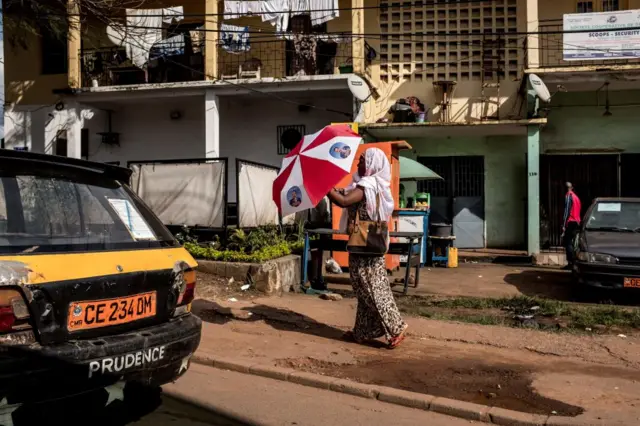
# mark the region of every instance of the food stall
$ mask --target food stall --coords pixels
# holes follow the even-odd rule
[[[419,261],[422,267],[427,263],[428,247],[427,243],[429,226],[430,202],[430,195],[427,193],[416,193],[408,203],[404,198],[404,191],[401,191],[400,203],[400,207],[396,212],[398,219],[398,230],[404,232],[422,232],[424,236],[421,242]],[[407,157],[400,157],[400,181],[404,182],[409,181],[444,179],[427,167]],[[404,263],[408,260],[403,256],[400,263]]]

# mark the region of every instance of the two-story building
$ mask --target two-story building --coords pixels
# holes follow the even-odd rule
[[[380,55],[366,70],[381,97],[364,105],[361,128],[370,139],[406,139],[414,148],[413,156],[443,176],[445,181],[418,183],[417,189],[432,193],[432,220],[452,223],[459,247],[527,248],[530,254],[560,249],[565,182],[572,182],[586,209],[595,196],[636,195],[633,172],[638,165],[640,145],[636,136],[640,123],[637,118],[640,59],[640,0],[553,1],[549,0],[502,0],[479,2],[430,2],[419,6],[382,0],[379,19],[365,19],[366,33],[381,33],[380,39],[366,39]],[[380,123],[395,99],[416,96],[431,110],[427,123]],[[536,111],[528,75],[535,74],[544,81],[552,95],[550,103],[541,102]]]
[[[347,78],[353,70],[351,37],[352,21],[350,0],[328,2],[324,12],[315,12],[308,3],[293,11],[290,2],[235,2],[215,0],[165,0],[141,2],[141,9],[127,9],[105,21],[83,9],[81,0],[69,0],[69,33],[64,39],[45,33],[40,36],[33,35],[20,46],[6,45],[6,147],[31,150],[123,165],[135,161],[226,157],[229,165],[229,200],[235,199],[235,157],[279,167],[289,141],[314,132],[331,123],[352,121],[353,101],[347,86]],[[305,38],[300,32],[312,33]]]
[[[421,3],[388,0],[292,1],[163,0],[104,23],[82,13],[72,15],[67,44],[44,35],[26,44],[30,49],[6,47],[6,147],[20,147],[101,161],[129,161],[176,158],[237,157],[278,166],[286,150],[282,137],[312,132],[331,122],[356,120],[366,140],[407,140],[414,148],[410,155],[444,176],[444,181],[407,184],[407,195],[418,190],[432,194],[432,221],[453,223],[458,247],[526,248],[532,254],[560,244],[563,182],[572,181],[585,206],[595,196],[635,194],[631,179],[640,148],[635,139],[638,60],[633,58],[640,0],[551,1],[541,0],[434,1]],[[427,110],[425,122],[388,113],[396,100],[417,97]],[[536,73],[554,94],[550,103],[533,112],[527,75]],[[375,95],[364,103],[354,103],[346,82],[351,72],[366,77]],[[627,28],[627,32],[604,41],[605,28]],[[230,173],[229,199],[233,200],[234,173]],[[623,46],[615,37],[628,37]]]

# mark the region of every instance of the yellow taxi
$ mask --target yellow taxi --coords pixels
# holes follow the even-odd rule
[[[161,385],[175,380],[188,369],[190,356],[197,350],[201,336],[201,320],[189,312],[196,284],[195,261],[144,203],[129,189],[130,169],[62,157],[2,149],[0,153],[0,375],[0,417],[6,420],[6,414],[31,404],[57,400],[64,396],[104,389],[105,406],[130,384]]]

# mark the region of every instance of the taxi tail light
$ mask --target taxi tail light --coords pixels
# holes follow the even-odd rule
[[[196,278],[196,274],[194,270],[189,270],[184,272],[184,280],[185,284],[183,289],[179,297],[178,302],[178,306],[182,306],[190,304],[194,300],[195,296]]]
[[[27,321],[29,317],[29,313],[26,304],[22,295],[19,291],[11,289],[2,289],[0,292],[0,333],[5,333],[13,331],[15,326],[25,324],[23,325],[28,325]]]

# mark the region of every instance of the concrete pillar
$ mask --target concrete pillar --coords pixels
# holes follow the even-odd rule
[[[539,0],[526,0],[526,6],[527,38],[527,61],[526,68],[539,68],[540,64],[540,55],[539,44],[540,36],[534,32],[539,31],[539,25],[538,4]]]
[[[80,0],[68,0],[67,4],[68,14],[68,55],[68,84],[70,88],[81,88],[81,82],[80,55],[81,53],[81,26],[79,12],[80,14],[80,8],[79,4]]]
[[[352,8],[352,32],[353,36],[352,43],[352,60],[354,73],[365,74],[365,38],[363,34],[365,33],[364,16],[364,0],[351,0]]]
[[[29,112],[30,116],[30,126],[29,130],[30,136],[30,151],[38,153],[50,153],[46,151],[46,119],[49,109],[42,110]]]
[[[540,251],[540,198],[539,194],[540,186],[539,171],[540,149],[540,125],[529,125],[527,128],[527,147],[528,197],[527,202],[528,212],[528,255],[537,255]]]
[[[213,158],[220,157],[220,126],[219,103],[219,97],[215,94],[213,90],[207,90],[205,96],[205,158]]]
[[[205,0],[205,21],[204,30],[205,44],[204,55],[205,53],[204,64],[205,80],[215,81],[218,76],[218,52],[219,26],[220,20],[218,16],[218,0]]]
[[[80,105],[76,104],[74,105],[70,105],[68,112],[68,117],[66,129],[67,143],[67,157],[81,159],[81,133],[82,125],[81,110]]]

